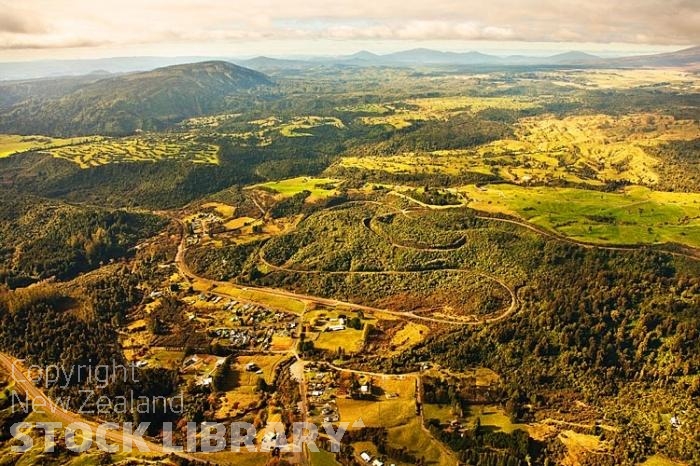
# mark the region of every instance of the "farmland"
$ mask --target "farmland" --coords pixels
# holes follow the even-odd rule
[[[285,118],[275,116],[245,121],[240,114],[222,114],[210,117],[197,117],[185,121],[180,125],[190,133],[218,136],[222,136],[241,146],[250,147],[267,147],[280,138],[306,138],[313,137],[318,130],[330,129],[339,130],[345,129],[345,124],[338,117],[324,117],[313,115],[308,115]]]
[[[637,87],[652,87],[663,81],[669,88],[683,92],[691,92],[698,89],[698,83],[693,74],[683,70],[665,69],[621,69],[619,70],[584,70],[560,71],[541,77],[551,79],[555,84],[565,86],[574,86],[592,89],[627,89]]]
[[[490,176],[517,184],[564,182],[599,186],[607,182],[621,181],[652,186],[659,182],[658,166],[663,162],[650,154],[648,149],[670,141],[694,140],[700,137],[700,125],[697,121],[676,119],[668,115],[638,114],[619,117],[600,115],[562,118],[536,117],[521,119],[515,127],[515,138],[498,140],[473,149],[431,151],[384,156],[347,156],[337,163],[337,168],[352,168],[366,171],[408,175],[439,174],[457,177],[473,174]]]
[[[341,348],[348,353],[357,353],[364,347],[364,334],[363,330],[366,325],[371,325],[376,323],[376,319],[370,318],[362,319],[354,315],[337,311],[321,310],[304,312],[304,324],[308,325],[310,329],[310,334],[308,338],[312,338],[315,334],[315,339],[311,339],[315,348],[321,350],[333,352]],[[352,328],[348,324],[353,317],[357,318],[356,328]]]
[[[261,188],[275,193],[281,198],[291,197],[304,191],[310,191],[311,200],[323,199],[337,194],[337,187],[341,180],[330,178],[318,178],[300,177],[298,178],[270,182],[254,186],[250,189]]]
[[[98,141],[58,148],[49,150],[52,156],[68,160],[78,164],[82,169],[112,163],[137,162],[156,162],[164,160],[179,160],[205,164],[218,164],[218,148],[213,145],[199,142],[191,135],[178,136],[172,135],[146,135],[132,138],[106,138]]]
[[[508,185],[493,185],[485,188],[466,187],[462,190],[468,198],[470,207],[488,212],[495,212],[516,215],[542,227],[577,240],[602,244],[644,244],[677,243],[700,248],[700,194],[659,192],[640,187],[628,188],[623,193],[608,193],[566,188],[527,188]]]
[[[420,121],[445,119],[463,113],[474,113],[491,108],[509,110],[522,110],[536,108],[540,105],[528,99],[489,97],[473,97],[459,96],[455,97],[412,99],[386,107],[376,106],[366,107],[359,107],[354,111],[360,111],[376,113],[380,113],[380,116],[368,116],[362,118],[362,122],[368,125],[388,125],[398,129],[410,127],[415,122]]]
[[[0,158],[20,153],[41,150],[47,150],[53,148],[64,146],[69,146],[84,143],[93,140],[98,140],[101,138],[73,138],[67,139],[42,136],[0,135]]]
[[[330,126],[339,129],[346,128],[340,119],[331,117],[327,118],[312,116],[306,116],[308,117],[297,118],[287,123],[282,124],[279,129],[280,135],[287,137],[308,137],[313,136],[313,133],[308,131],[323,126]]]

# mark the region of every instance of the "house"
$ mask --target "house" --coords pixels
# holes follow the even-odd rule
[[[343,325],[336,325],[334,326],[328,327],[327,330],[329,332],[343,331],[346,327]]]
[[[370,388],[368,384],[367,384],[360,386],[360,393],[365,394],[369,394],[370,392]]]
[[[361,459],[367,463],[371,463],[370,462],[372,459],[368,452],[364,451],[360,454]]]
[[[184,367],[186,367],[199,361],[199,359],[197,355],[193,355],[184,360],[184,364],[183,362]]]
[[[376,459],[372,462],[372,466],[384,466],[384,463],[380,461],[377,459]]]
[[[197,382],[197,385],[204,386],[210,386],[213,380],[211,376],[209,376]]]
[[[246,371],[251,372],[257,372],[259,369],[257,365],[255,363],[251,362],[246,365]]]

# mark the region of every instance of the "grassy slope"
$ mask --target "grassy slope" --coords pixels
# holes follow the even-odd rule
[[[700,248],[700,194],[656,192],[646,188],[632,187],[621,193],[609,193],[567,188],[550,188],[546,187],[528,188],[509,185],[498,185],[480,189],[473,186],[464,187],[463,191],[470,199],[470,206],[479,210],[517,215],[535,224],[577,240],[605,244],[649,244],[674,242]]]

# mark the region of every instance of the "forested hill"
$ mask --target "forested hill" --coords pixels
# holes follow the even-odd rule
[[[48,99],[34,97],[19,103],[0,116],[0,132],[26,134],[80,135],[94,134],[115,135],[130,134],[137,130],[157,130],[186,118],[221,111],[226,107],[226,98],[260,86],[268,86],[273,83],[264,74],[223,61],[210,61],[198,63],[166,67],[147,72],[122,75],[91,82],[64,95]]]
[[[158,216],[146,213],[71,204],[3,190],[0,206],[0,283],[12,288],[52,277],[67,279],[100,266],[109,261],[127,256],[139,241],[153,236],[164,227],[167,222]]]

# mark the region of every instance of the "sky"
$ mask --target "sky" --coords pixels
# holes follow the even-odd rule
[[[335,55],[367,50],[382,53],[421,47],[458,51],[478,51],[500,54],[524,53],[537,54],[573,50],[612,55],[663,52],[700,44],[700,0],[332,0],[129,0],[111,1],[89,0],[0,0],[0,61],[127,56],[218,56],[249,57],[259,55],[283,56]]]

